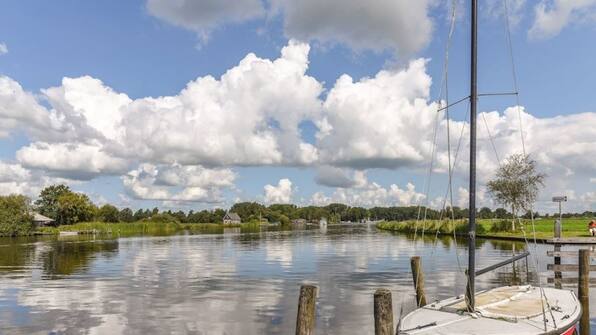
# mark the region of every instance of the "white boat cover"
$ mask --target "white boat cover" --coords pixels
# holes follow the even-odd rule
[[[423,334],[451,334],[474,335],[479,334],[486,335],[509,334],[563,334],[577,323],[581,314],[581,306],[573,291],[550,288],[542,288],[543,295],[540,288],[529,286],[507,286],[476,293],[476,313],[466,313],[465,301],[463,296],[448,299],[429,304],[410,313],[401,320],[398,334],[404,335]]]

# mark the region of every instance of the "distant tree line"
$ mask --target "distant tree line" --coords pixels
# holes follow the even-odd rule
[[[205,223],[221,223],[227,210],[220,209],[193,211],[161,211],[157,208],[145,209],[118,208],[110,203],[99,206],[92,203],[87,195],[72,191],[67,185],[53,185],[43,189],[34,203],[28,198],[22,195],[0,196],[0,235],[18,235],[25,234],[33,230],[33,212],[35,211],[54,220],[56,225],[67,225],[85,221],[124,222],[150,221],[156,222]],[[274,204],[267,206],[254,202],[241,202],[233,205],[229,210],[238,214],[244,222],[258,222],[265,221],[286,224],[298,219],[315,222],[325,217],[331,223],[343,221],[357,222],[367,220],[406,221],[405,220],[425,219],[431,220],[452,218],[459,219],[468,218],[467,208],[452,207],[441,211],[425,207],[413,206],[375,207],[370,208],[356,207],[335,203],[324,206],[307,206],[301,207],[290,204]],[[478,209],[478,217],[482,219],[504,219],[511,218],[512,214],[503,208],[492,209],[485,207]],[[582,213],[565,213],[563,217],[581,216],[588,217],[596,216],[594,212],[587,211]],[[529,218],[532,213],[526,212],[523,218]],[[534,213],[534,217],[540,217],[539,213]]]

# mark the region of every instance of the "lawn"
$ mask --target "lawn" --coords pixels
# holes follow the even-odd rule
[[[534,220],[534,228],[532,228],[531,220],[522,220],[523,226],[522,230],[516,222],[516,230],[512,231],[509,224],[500,220],[482,219],[478,220],[477,235],[489,237],[491,236],[500,237],[524,237],[524,231],[527,238],[532,238],[534,229],[536,234],[536,238],[547,239],[553,237],[554,222],[554,218],[542,218]],[[426,231],[435,233],[438,229],[440,234],[453,234],[454,229],[457,234],[467,234],[467,224],[466,220],[456,220],[456,222],[432,220],[427,220],[426,222],[418,221],[386,222],[382,222],[376,225],[379,229],[409,233]],[[586,237],[590,236],[588,229],[588,223],[592,218],[564,218],[562,226],[562,237]]]

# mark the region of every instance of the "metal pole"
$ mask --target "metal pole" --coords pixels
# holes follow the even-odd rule
[[[466,294],[467,311],[473,312],[475,308],[475,250],[476,228],[476,210],[475,206],[476,194],[476,125],[477,103],[477,0],[471,0],[471,66],[470,89],[470,165],[469,188],[469,224],[468,228],[469,232],[468,247],[468,280]]]

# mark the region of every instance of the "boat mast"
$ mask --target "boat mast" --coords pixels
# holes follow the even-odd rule
[[[475,308],[475,256],[476,222],[476,206],[475,202],[476,198],[476,125],[477,103],[477,0],[471,0],[471,55],[470,100],[470,164],[469,187],[469,202],[468,229],[469,233],[468,244],[468,280],[466,294],[466,298],[467,308],[469,312],[473,312]]]

